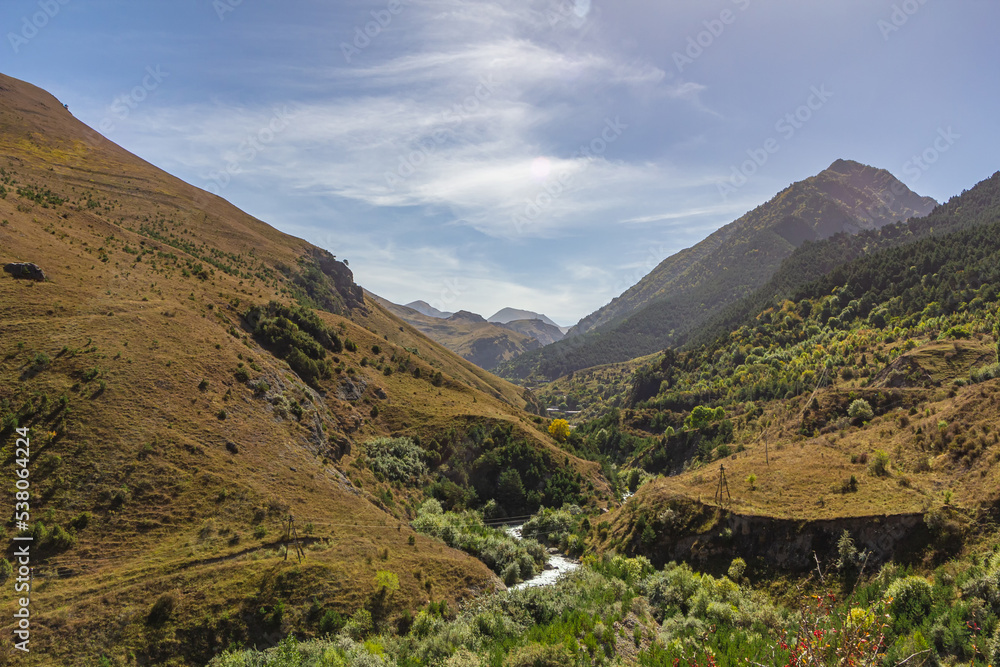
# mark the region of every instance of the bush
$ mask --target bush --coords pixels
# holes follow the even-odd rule
[[[440,504],[432,499],[425,502],[418,513],[418,517],[411,524],[416,531],[436,538],[479,559],[508,585],[530,577],[543,566],[548,557],[543,546],[533,539],[518,540],[504,531],[486,526],[478,512],[442,513]]]
[[[992,640],[989,646],[988,658],[991,665],[996,665],[1000,664],[1000,625],[998,625],[997,629],[994,633]]]
[[[156,600],[150,609],[146,619],[148,624],[156,626],[161,625],[168,620],[176,606],[177,600],[175,593],[164,593]]]
[[[564,646],[545,645],[537,643],[531,643],[514,651],[504,663],[510,667],[570,667],[576,663],[573,657]]]
[[[368,442],[365,446],[369,467],[378,476],[393,481],[411,481],[419,477],[427,472],[427,466],[423,459],[424,451],[408,437],[392,438],[380,437]],[[375,411],[372,416],[378,416]]]
[[[871,459],[868,464],[870,473],[876,476],[883,477],[889,475],[890,460],[888,454],[882,450],[875,450]]]
[[[334,610],[327,610],[320,620],[318,628],[321,635],[332,635],[336,634],[342,630],[347,622],[346,618],[338,612]]]
[[[889,604],[889,610],[893,617],[907,620],[911,622],[919,622],[930,612],[933,599],[933,588],[927,579],[917,576],[910,576],[895,581],[890,585],[885,594],[884,598]]]
[[[355,612],[345,624],[343,628],[343,633],[356,641],[363,639],[372,633],[374,629],[373,619],[371,613],[366,609],[362,608]]]
[[[997,363],[974,370],[971,375],[971,381],[974,383],[979,383],[988,381],[993,379],[1000,378],[1000,363]]]
[[[0,584],[6,581],[13,573],[13,566],[7,559],[3,558],[0,561]]]
[[[864,399],[857,399],[850,404],[848,411],[848,416],[856,422],[867,422],[874,418],[874,412],[870,404]]]

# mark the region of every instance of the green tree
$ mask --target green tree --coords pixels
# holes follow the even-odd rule
[[[387,597],[400,589],[400,583],[397,575],[390,571],[384,570],[380,570],[376,572],[374,580],[376,594]]]
[[[500,474],[497,483],[497,493],[498,499],[503,506],[507,508],[519,508],[524,502],[525,491],[523,483],[520,475],[516,469],[510,468]]]
[[[708,407],[699,405],[692,410],[691,414],[684,420],[684,428],[691,430],[695,430],[703,428],[713,421],[724,418],[725,414],[721,408],[714,410]]]

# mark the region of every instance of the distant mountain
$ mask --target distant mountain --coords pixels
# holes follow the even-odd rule
[[[578,369],[627,360],[684,342],[686,335],[730,305],[767,283],[785,259],[806,242],[825,239],[839,233],[854,234],[911,218],[927,216],[937,203],[933,199],[915,194],[887,171],[845,160],[839,160],[817,175],[789,186],[769,201],[722,228],[699,243],[666,259],[639,283],[573,327],[566,340],[520,358],[496,370],[507,378],[525,378],[533,374],[550,380]]]
[[[480,315],[462,310],[454,314],[447,318],[448,321],[459,322],[481,323],[485,323],[488,321]]]
[[[532,319],[530,320],[516,320],[500,324],[499,326],[528,336],[537,340],[543,346],[554,343],[564,338],[565,332],[562,328],[554,326],[540,319]]]
[[[490,322],[505,324],[518,320],[539,320],[551,326],[561,329],[563,328],[546,316],[542,314],[530,311],[511,308],[505,308],[486,319]]]
[[[484,369],[489,370],[526,352],[540,348],[544,344],[529,334],[522,333],[515,328],[510,328],[488,322],[480,315],[466,311],[460,311],[444,318],[427,315],[412,308],[392,303],[378,297],[374,297],[388,310],[436,342],[468,361]]]
[[[406,307],[414,310],[424,315],[436,318],[445,319],[453,315],[453,313],[440,311],[421,299],[405,305]]]

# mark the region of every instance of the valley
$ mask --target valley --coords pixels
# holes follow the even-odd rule
[[[631,289],[566,332],[541,313],[505,308],[487,319],[470,311],[442,312],[425,302],[396,305],[358,285],[346,262],[162,171],[88,129],[48,92],[0,75],[0,263],[18,265],[0,276],[0,480],[13,490],[18,435],[30,433],[31,520],[6,519],[0,580],[14,584],[17,538],[33,543],[31,664],[45,665],[476,665],[995,664],[1000,654],[1000,261],[1000,172],[939,204],[910,190],[884,170],[841,159],[664,262]],[[557,553],[573,560],[564,575],[531,587]],[[18,650],[4,643],[0,662],[18,665]],[[8,613],[0,626],[11,637],[18,622]]]

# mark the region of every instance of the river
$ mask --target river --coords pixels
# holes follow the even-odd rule
[[[543,572],[528,580],[509,587],[510,590],[553,585],[561,576],[578,568],[580,563],[558,553],[550,553],[546,568]],[[520,525],[507,527],[506,532],[520,541],[522,529]]]

